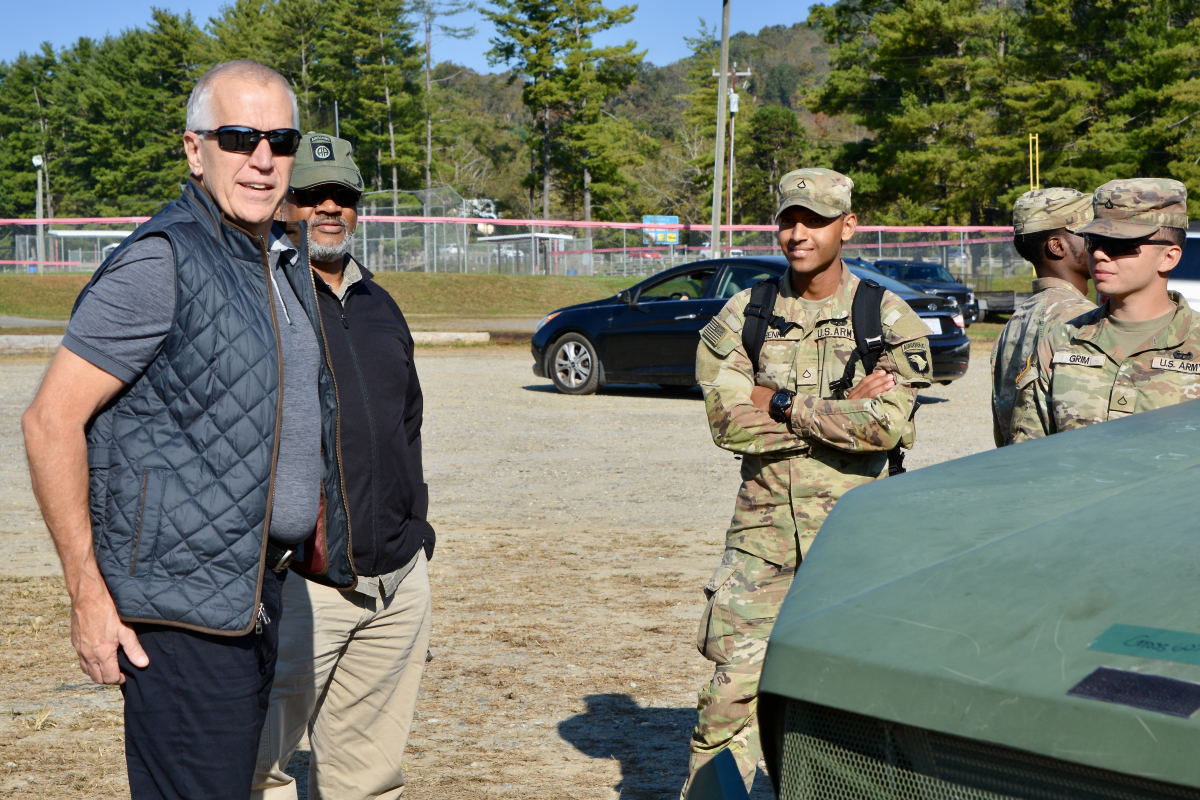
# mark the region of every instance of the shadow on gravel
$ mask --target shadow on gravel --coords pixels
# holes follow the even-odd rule
[[[677,798],[688,772],[688,742],[697,713],[691,708],[642,708],[630,696],[622,694],[597,694],[584,697],[588,710],[560,723],[558,729],[561,737],[582,753],[592,758],[616,760],[620,764],[622,779],[615,788],[622,800]]]
[[[950,398],[931,397],[919,394],[917,400],[923,405],[940,404],[938,403],[950,402]]]
[[[655,384],[608,384],[599,388],[597,394],[606,396],[627,397],[656,397],[682,399],[703,400],[703,396],[697,387],[676,387],[664,388]],[[539,393],[559,394],[552,383],[527,385],[520,388],[527,391]]]

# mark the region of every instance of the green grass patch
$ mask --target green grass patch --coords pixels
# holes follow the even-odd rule
[[[639,277],[587,277],[402,273],[375,273],[375,280],[391,294],[406,315],[426,315],[449,316],[470,319],[493,317],[539,317],[561,307],[609,297],[643,279]]]
[[[468,318],[541,316],[560,307],[608,297],[643,279],[636,278],[398,273],[381,272],[374,277],[396,300],[405,314]],[[86,275],[0,275],[0,314],[54,320],[67,320],[76,297],[90,278]]]
[[[7,315],[67,321],[75,300],[91,276],[84,274],[50,275],[27,275],[0,275],[0,314]]]

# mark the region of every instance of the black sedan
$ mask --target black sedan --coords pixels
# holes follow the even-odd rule
[[[564,308],[547,315],[538,325],[532,340],[533,374],[551,379],[558,391],[569,394],[593,394],[600,385],[612,383],[655,383],[668,390],[683,390],[695,386],[694,366],[700,331],[733,295],[763,280],[781,275],[789,268],[783,257],[749,257],[698,262],[667,270],[609,298]],[[959,307],[940,297],[921,293],[888,278],[852,265],[852,273],[875,280],[904,299],[931,328],[930,342],[935,380],[945,384],[962,376],[967,371],[970,348]]]
[[[910,286],[915,290],[948,298],[960,306],[967,326],[979,320],[979,309],[973,291],[959,281],[942,265],[930,262],[881,259],[873,263],[875,270]]]

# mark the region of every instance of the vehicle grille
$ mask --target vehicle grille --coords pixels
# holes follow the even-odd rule
[[[1175,798],[1200,799],[1200,790],[1140,778],[1063,761],[997,745],[921,729],[792,699],[787,707],[780,800],[1005,800],[1012,797],[1030,800],[1142,800]]]

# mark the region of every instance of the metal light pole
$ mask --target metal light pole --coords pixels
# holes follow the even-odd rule
[[[40,154],[32,157],[32,163],[37,169],[36,209],[34,214],[38,220],[37,229],[37,257],[38,261],[37,274],[41,275],[44,269],[45,255],[44,232],[44,225],[40,221],[44,218],[43,211],[43,185],[42,174],[44,159]]]
[[[729,163],[726,207],[727,205],[726,216],[727,224],[732,225],[732,200],[734,188],[735,123],[739,107],[739,98],[736,91],[730,91],[729,98]],[[733,232],[731,228],[727,234],[727,243],[728,253],[731,254],[733,249]],[[734,68],[736,72],[736,62]]]
[[[717,120],[716,125],[716,143],[714,159],[714,173],[711,221],[711,258],[719,258],[721,213],[721,197],[724,179],[723,171],[724,161],[726,105],[729,78],[728,73],[730,0],[721,0],[723,4],[719,72]]]

